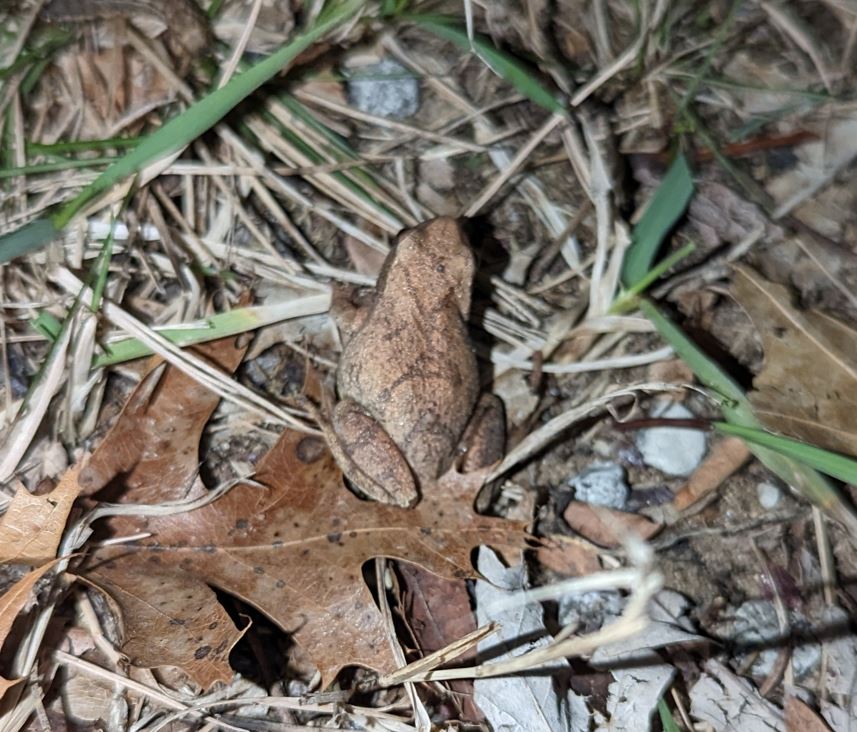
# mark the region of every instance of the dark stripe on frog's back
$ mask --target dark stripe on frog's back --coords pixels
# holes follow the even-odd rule
[[[338,379],[340,398],[363,396],[362,403],[364,408],[383,425],[393,439],[397,442],[411,431],[409,426],[406,430],[384,417],[392,413],[399,415],[408,426],[418,422],[427,414],[442,409],[429,401],[432,395],[449,388],[459,391],[456,400],[464,405],[462,412],[469,412],[478,397],[475,357],[469,347],[459,358],[433,358],[445,338],[467,343],[466,327],[459,318],[451,318],[447,310],[443,323],[431,328],[410,329],[414,339],[409,345],[402,344],[400,339],[376,338],[373,330],[386,333],[392,332],[384,318],[372,329],[362,331],[355,336],[354,351],[341,361]],[[375,373],[375,368],[367,369],[370,364],[349,355],[367,350],[370,343],[374,344],[371,365],[398,363],[399,367],[395,376],[389,372]],[[460,435],[469,415],[463,414],[453,427]],[[367,399],[365,394],[375,394],[375,398]],[[393,375],[391,383],[382,383]]]
[[[372,365],[395,360],[400,365],[395,375],[388,372],[379,374],[366,363],[356,359],[343,359],[340,365],[338,384],[341,398],[363,396],[363,406],[377,419],[381,420],[382,413],[394,411],[415,415],[435,407],[428,400],[443,389],[450,388],[460,391],[470,385],[467,393],[461,393],[459,399],[475,402],[477,389],[476,380],[471,378],[474,384],[466,385],[467,376],[475,371],[475,358],[469,349],[465,359],[450,360],[429,358],[424,351],[410,351],[407,359],[403,359],[404,352],[396,347],[396,343],[388,343],[377,346]],[[367,399],[364,395],[374,393],[375,398]]]
[[[389,375],[389,370],[379,375],[369,375],[363,373],[368,364],[395,364],[404,361],[403,370],[410,370],[408,363],[436,361],[436,355],[455,341],[467,343],[467,330],[456,309],[447,302],[428,310],[420,310],[418,299],[415,297],[405,304],[389,305],[385,302],[376,302],[376,310],[363,328],[358,331],[347,345],[340,363],[340,386],[353,396],[355,390],[350,387],[360,385],[360,392],[369,388],[378,389],[378,382]],[[369,353],[365,363],[360,363],[356,354]],[[475,369],[475,360],[470,362]]]

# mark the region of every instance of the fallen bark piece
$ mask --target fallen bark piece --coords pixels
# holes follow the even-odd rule
[[[698,501],[721,485],[723,481],[743,466],[750,456],[750,452],[745,442],[739,438],[733,437],[728,437],[713,444],[709,455],[689,479],[687,483],[676,494],[673,504],[678,511],[682,511]]]
[[[595,506],[579,501],[570,501],[562,516],[570,528],[593,543],[605,548],[616,548],[620,546],[624,537],[632,533],[645,540],[657,534],[663,526],[644,516],[605,507]]]

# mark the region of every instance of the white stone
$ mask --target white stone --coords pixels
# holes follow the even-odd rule
[[[782,496],[782,493],[778,486],[768,482],[762,482],[757,485],[757,494],[760,505],[766,509],[773,509],[779,502]]]
[[[347,93],[350,104],[363,112],[387,118],[401,119],[414,115],[419,107],[419,82],[407,69],[392,59],[385,58],[376,64],[364,66],[348,71],[354,77],[347,82]]]
[[[592,504],[621,510],[625,508],[629,495],[629,488],[625,480],[625,475],[622,467],[613,463],[595,463],[570,481],[570,485],[574,488],[575,492],[574,496],[576,500]]]
[[[698,429],[667,427],[654,427],[642,430],[637,434],[636,444],[646,464],[672,476],[687,476],[697,468],[705,455],[707,448],[707,441],[705,433]],[[676,419],[694,419],[695,415],[682,404],[665,402],[659,402],[648,415],[653,418]]]
[[[764,599],[744,601],[734,612],[731,618],[720,631],[721,635],[739,646],[752,647],[756,645],[775,645],[788,643],[789,628],[785,633],[781,630],[776,610],[772,602]],[[793,650],[791,656],[792,668],[796,679],[802,679],[815,669],[820,661],[821,649],[817,641],[797,645]],[[758,678],[764,678],[772,674],[779,651],[779,647],[769,647],[760,650],[751,668],[751,673]],[[806,632],[808,625],[806,618],[796,611],[789,611],[789,622],[792,630],[798,635]]]

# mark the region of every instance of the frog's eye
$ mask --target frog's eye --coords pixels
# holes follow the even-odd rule
[[[435,268],[436,272],[440,273],[444,273],[445,271],[445,265],[442,263],[438,263]]]

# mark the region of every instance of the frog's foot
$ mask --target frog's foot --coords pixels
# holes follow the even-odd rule
[[[484,393],[480,397],[460,442],[461,448],[461,458],[457,461],[459,470],[465,474],[493,464],[502,459],[505,451],[505,415],[503,403],[495,394]]]
[[[416,503],[419,496],[413,474],[404,456],[383,427],[353,400],[343,400],[336,405],[331,424],[325,431],[333,455],[345,475],[362,494],[379,501],[402,507],[410,507]]]

